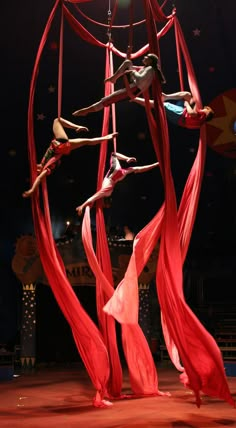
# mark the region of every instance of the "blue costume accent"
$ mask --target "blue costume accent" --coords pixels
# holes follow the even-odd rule
[[[178,125],[181,118],[185,109],[183,102],[179,102],[175,104],[173,103],[168,102],[164,102],[164,106],[166,114],[167,120],[171,122],[172,124],[177,125]]]

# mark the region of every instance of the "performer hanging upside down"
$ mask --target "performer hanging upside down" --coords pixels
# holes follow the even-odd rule
[[[117,70],[115,74],[104,80],[107,82],[116,83],[117,79],[125,74],[129,76],[130,82],[128,86],[128,89],[126,88],[115,91],[110,95],[103,98],[99,101],[93,104],[88,107],[78,110],[73,113],[73,116],[84,116],[92,112],[96,112],[101,110],[105,107],[117,102],[128,99],[131,93],[135,96],[141,92],[145,91],[149,88],[152,83],[154,77],[156,74],[161,83],[165,83],[165,79],[161,70],[159,63],[158,57],[154,54],[150,53],[143,58],[143,64],[142,68],[134,66],[130,59],[126,59]]]
[[[37,169],[38,175],[35,180],[31,188],[25,191],[22,195],[25,198],[30,197],[34,192],[41,182],[44,177],[51,174],[52,171],[60,164],[60,160],[63,155],[69,155],[71,151],[86,145],[95,145],[100,143],[106,140],[109,140],[115,137],[118,133],[113,133],[102,137],[90,138],[79,138],[69,139],[63,127],[73,129],[77,132],[84,131],[88,131],[89,128],[75,124],[62,118],[56,118],[53,122],[53,130],[54,138],[45,153],[42,159],[40,164],[37,165]]]
[[[110,159],[110,167],[106,175],[103,180],[102,184],[101,189],[88,199],[81,205],[76,208],[78,215],[81,216],[83,211],[86,206],[91,205],[97,200],[105,197],[109,197],[112,193],[117,182],[122,181],[128,174],[135,173],[142,173],[150,170],[154,168],[160,164],[158,162],[144,166],[140,166],[124,168],[121,167],[119,160],[125,161],[128,163],[132,162],[136,162],[136,158],[132,157],[128,157],[116,152],[112,152]]]
[[[214,115],[214,111],[208,106],[204,106],[203,109],[197,109],[195,102],[193,106],[193,101],[192,94],[186,91],[176,92],[177,93],[168,94],[162,93],[162,99],[163,101],[167,119],[173,124],[189,129],[198,129],[206,122],[211,120]],[[141,105],[145,106],[145,100],[137,96],[133,101]],[[150,106],[154,109],[154,100],[150,100]],[[169,100],[177,100],[177,103],[169,102]]]

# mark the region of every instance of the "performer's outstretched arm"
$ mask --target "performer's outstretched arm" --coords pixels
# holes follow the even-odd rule
[[[150,170],[158,166],[159,164],[159,162],[157,162],[155,163],[143,166],[130,167],[129,166],[128,171],[135,173],[142,173]]]
[[[92,204],[97,200],[111,195],[114,189],[116,182],[109,178],[110,177],[105,177],[103,181],[101,189],[92,196],[89,198],[82,204],[76,208],[76,210],[79,216],[81,216],[85,207]],[[128,174],[135,173],[140,173],[148,171],[158,166],[160,162],[157,162],[152,164],[138,167],[130,167],[126,169],[124,174],[122,178],[122,181]],[[128,157],[119,153],[114,153],[117,157],[117,159],[122,160],[127,162],[136,161],[136,158],[130,157]]]

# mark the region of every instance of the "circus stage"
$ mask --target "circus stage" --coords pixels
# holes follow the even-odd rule
[[[48,367],[40,367],[31,373],[22,373],[10,380],[0,381],[0,428],[12,428],[25,427],[36,428],[47,427],[54,428],[92,427],[101,428],[112,427],[117,428],[121,427],[126,428],[130,427],[145,428],[152,427],[169,428],[177,427],[181,428],[236,427],[236,410],[224,402],[217,399],[202,396],[202,404],[200,408],[196,407],[194,397],[191,392],[183,387],[178,378],[178,372],[166,363],[158,367],[159,387],[161,391],[167,391],[171,392],[171,397],[152,397],[136,399],[125,399],[114,401],[112,408],[98,409],[93,407],[92,402],[94,390],[86,372],[79,362],[69,367],[58,366]],[[123,394],[130,394],[128,375],[124,369]],[[236,399],[236,377],[228,377],[229,386]]]

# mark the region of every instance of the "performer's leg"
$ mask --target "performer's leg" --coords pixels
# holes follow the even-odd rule
[[[53,122],[53,133],[55,137],[55,139],[64,139],[68,140],[68,137],[60,120],[58,119],[60,118],[55,118]]]
[[[73,112],[72,115],[75,116],[85,116],[90,113],[102,110],[104,107],[101,99],[100,101],[93,104],[89,106],[78,110]]]
[[[190,92],[186,91],[180,91],[178,92],[177,92],[169,94],[162,93],[163,101],[174,100],[184,100],[190,102],[190,101],[192,98],[192,94]]]
[[[110,82],[114,84],[115,84],[118,78],[123,75],[126,70],[131,68],[132,66],[133,65],[131,60],[127,59],[120,65],[120,66],[113,75],[104,80],[105,84],[106,82]]]
[[[108,106],[114,103],[116,103],[120,101],[125,100],[128,98],[128,94],[126,88],[124,88],[113,92],[113,93],[103,98],[98,102],[93,104],[88,107],[78,110],[73,113],[72,112],[73,116],[85,116],[90,113],[99,111]],[[137,87],[134,85],[130,85],[130,90],[135,93],[137,91]]]
[[[86,145],[96,145],[101,143],[104,141],[110,140],[118,135],[118,132],[115,132],[101,137],[97,137],[89,139],[82,138],[80,139],[71,139],[69,140],[71,144],[71,150],[73,150]]]
[[[111,184],[110,179],[109,181],[105,178],[103,181],[102,188],[92,196],[86,200],[83,204],[77,207],[76,210],[79,216],[81,216],[86,206],[91,205],[97,200],[98,200],[105,197],[110,196],[113,190],[113,186]]]
[[[31,188],[23,193],[22,195],[24,198],[28,198],[28,197],[32,196],[32,195],[41,182],[43,178],[47,175],[48,172],[47,169],[45,169],[38,175],[33,184]]]

